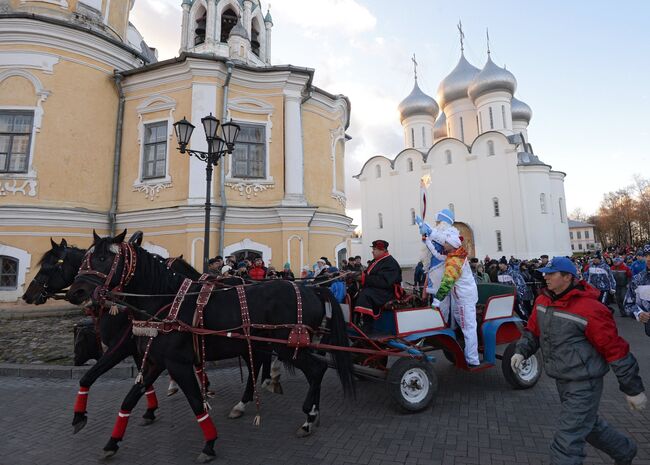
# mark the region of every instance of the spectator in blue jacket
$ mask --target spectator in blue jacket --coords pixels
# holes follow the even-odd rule
[[[592,260],[583,273],[583,279],[589,284],[599,290],[600,294],[599,301],[605,305],[608,305],[609,297],[611,295],[615,295],[616,289],[616,283],[610,268],[602,259],[601,252],[596,252]]]
[[[331,292],[339,303],[341,303],[344,301],[346,293],[346,286],[342,278],[339,278],[333,281],[332,281],[329,287]],[[337,267],[332,266],[327,269],[327,275],[330,279],[338,275],[339,271]]]
[[[644,255],[644,261],[646,265],[646,269],[633,277],[628,289],[625,299],[625,310],[628,315],[633,315],[639,321],[646,324],[650,319],[650,244],[647,244],[642,251]]]
[[[636,260],[631,263],[630,267],[633,277],[640,273],[646,270],[647,268],[646,262],[644,257],[643,250],[639,250],[636,254]]]

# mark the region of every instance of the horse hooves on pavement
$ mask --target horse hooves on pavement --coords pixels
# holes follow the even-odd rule
[[[87,418],[84,417],[84,418],[75,424],[73,426],[73,434],[77,434],[80,430],[84,428],[87,423]]]
[[[313,432],[313,427],[308,427],[302,426],[296,431],[296,436],[300,438],[310,436]]]
[[[141,424],[141,426],[147,426],[153,424],[157,419],[157,417],[153,417],[155,418],[143,418]]]
[[[172,389],[168,389],[167,393],[167,397],[173,396],[175,394],[180,390],[177,388],[170,388]]]
[[[112,458],[117,452],[117,450],[104,450],[101,455],[100,459],[107,460]]]
[[[241,418],[244,414],[244,412],[240,410],[234,409],[228,414],[228,418],[231,419],[236,419]]]
[[[196,462],[199,463],[206,463],[215,459],[215,457],[214,455],[210,455],[203,452],[197,457]]]

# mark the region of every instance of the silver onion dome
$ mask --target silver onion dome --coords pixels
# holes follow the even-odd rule
[[[234,36],[239,36],[245,39],[249,39],[248,33],[241,23],[242,22],[237,22],[237,24],[232,28],[230,32],[229,37]]]
[[[515,121],[524,121],[529,123],[532,117],[532,110],[529,105],[520,100],[513,97],[511,102],[512,120]]]
[[[448,136],[447,132],[446,117],[445,113],[441,112],[440,116],[438,118],[435,123],[434,128],[434,139],[439,139],[444,138]]]
[[[514,75],[507,70],[498,66],[489,57],[484,67],[472,82],[468,89],[468,94],[473,101],[485,94],[496,91],[505,91],[514,94],[517,84]]]
[[[462,54],[455,68],[441,82],[438,89],[438,100],[442,109],[451,102],[459,99],[468,97],[468,88],[480,70],[472,65],[465,59],[464,54]]]
[[[439,107],[434,99],[423,92],[419,87],[416,80],[413,88],[411,92],[398,106],[398,110],[400,114],[400,122],[403,122],[407,117],[418,115],[426,115],[430,116],[435,120],[439,112]]]

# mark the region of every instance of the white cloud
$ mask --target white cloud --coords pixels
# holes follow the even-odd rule
[[[142,35],[146,43],[150,46],[158,49],[159,60],[164,60],[176,56],[180,47],[180,36],[182,13],[179,2],[175,0],[138,0],[135,4],[130,16],[130,20]]]
[[[342,33],[346,35],[352,35],[373,30],[377,22],[376,17],[364,6],[354,0],[321,0],[317,1],[293,0],[273,0],[271,13],[275,17],[281,18],[284,28],[291,24],[299,27],[311,36],[319,32],[331,32]]]

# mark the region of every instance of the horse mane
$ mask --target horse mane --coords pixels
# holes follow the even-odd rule
[[[136,271],[131,282],[127,287],[132,289],[136,287],[140,287],[144,285],[148,287],[153,287],[151,293],[165,293],[176,292],[185,277],[185,275],[170,269],[166,266],[165,259],[149,252],[145,249],[139,246],[132,244],[136,252],[137,260]],[[188,263],[188,268],[192,268]]]
[[[37,263],[37,266],[42,266],[45,262],[51,258],[56,257],[55,253],[61,249],[51,249],[46,252],[43,255]],[[81,249],[75,246],[68,245],[65,248],[74,253],[78,253],[83,256],[86,252],[86,249]]]

